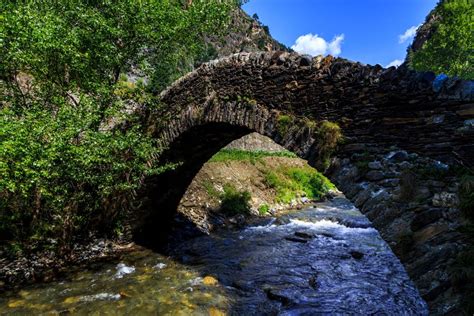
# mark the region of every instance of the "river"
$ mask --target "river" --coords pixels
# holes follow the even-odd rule
[[[428,315],[427,307],[399,261],[368,220],[345,198],[340,197],[299,211],[289,211],[240,230],[223,231],[207,236],[199,236],[169,247],[172,251],[165,255],[141,248],[115,261],[92,265],[88,269],[72,273],[67,278],[44,284],[38,284],[26,287],[19,291],[7,293],[0,298],[0,314],[5,315],[193,315],[344,315],[352,314],[375,315]]]

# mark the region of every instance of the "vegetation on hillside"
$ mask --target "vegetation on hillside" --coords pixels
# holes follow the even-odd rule
[[[299,197],[305,196],[311,199],[320,199],[330,190],[336,187],[323,175],[315,169],[308,165],[302,166],[280,165],[277,167],[267,164],[264,158],[269,157],[276,157],[297,158],[296,154],[286,151],[275,152],[257,151],[250,151],[231,149],[223,149],[211,158],[210,163],[239,161],[245,163],[250,163],[257,166],[264,178],[264,184],[271,190],[275,191],[275,203],[279,203],[288,204]],[[209,195],[214,197],[218,196],[216,191],[213,188],[212,184],[204,184]],[[265,214],[268,210],[268,206],[258,210]]]
[[[265,184],[276,192],[276,202],[288,204],[297,198],[303,196],[307,197],[310,199],[321,199],[330,190],[336,187],[325,177],[315,169],[309,166],[303,167],[281,167],[274,169],[270,169],[265,172]]]
[[[249,161],[254,163],[264,157],[282,157],[297,158],[296,154],[289,151],[267,152],[269,151],[250,151],[234,149],[226,149],[224,148],[214,155],[210,160],[210,162],[240,161]]]
[[[408,59],[410,66],[416,70],[423,71],[432,71],[438,74],[443,73],[452,76],[457,76],[467,79],[474,80],[474,51],[473,47],[474,39],[474,1],[470,0],[445,0],[440,2],[427,19],[432,29],[427,39],[423,44],[420,49],[415,50],[409,49]]]
[[[230,13],[240,2],[232,0],[207,0],[183,1],[179,0],[103,1],[70,0],[58,1],[7,1],[0,3],[0,119],[0,245],[8,245],[13,253],[24,249],[26,244],[31,251],[46,248],[59,249],[64,255],[68,252],[73,236],[78,237],[100,228],[107,232],[112,231],[121,215],[129,208],[145,176],[158,173],[173,166],[156,166],[154,162],[161,151],[156,144],[141,128],[111,129],[106,123],[111,119],[125,119],[132,125],[135,119],[122,110],[138,106],[159,107],[154,95],[191,68],[204,49],[203,33],[218,34],[228,26]]]

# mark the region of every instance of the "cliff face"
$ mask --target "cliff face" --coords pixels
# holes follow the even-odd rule
[[[289,51],[289,48],[272,38],[269,31],[269,28],[257,20],[247,15],[243,10],[239,8],[232,13],[232,21],[226,35],[224,37],[220,37],[209,35],[204,38],[207,45],[207,56],[204,56],[203,61],[222,57],[241,52],[272,51]]]
[[[436,31],[436,23],[440,21],[441,17],[438,12],[438,8],[443,4],[445,0],[440,0],[436,7],[430,12],[426,18],[424,23],[419,27],[414,38],[413,42],[407,51],[406,62],[410,61],[409,60],[410,53],[413,53],[419,51],[427,40],[429,40]]]

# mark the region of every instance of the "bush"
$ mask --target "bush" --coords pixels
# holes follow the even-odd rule
[[[316,128],[314,137],[315,136],[317,143],[318,159],[316,162],[316,168],[321,170],[325,170],[329,167],[330,163],[330,158],[336,149],[337,145],[343,140],[343,136],[342,131],[338,124],[333,122],[326,121],[322,121]]]
[[[263,204],[259,206],[258,210],[260,215],[262,215],[262,216],[267,214],[270,209],[269,205],[267,204]]]
[[[226,184],[224,187],[224,192],[221,196],[221,206],[220,208],[222,212],[228,215],[249,214],[251,209],[249,204],[251,197],[250,193],[247,191],[238,191],[234,186],[230,184]]]
[[[294,121],[294,119],[292,116],[288,115],[280,115],[277,120],[277,130],[280,135],[280,136],[284,137],[287,133],[292,125]]]

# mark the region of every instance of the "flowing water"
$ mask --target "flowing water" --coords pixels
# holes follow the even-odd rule
[[[9,293],[0,298],[0,314],[35,315],[56,315],[69,313],[83,315],[329,315],[361,314],[366,315],[428,315],[427,307],[399,261],[366,218],[345,199],[337,198],[332,201],[299,211],[288,212],[259,225],[251,226],[239,231],[224,231],[214,235],[197,237],[170,247],[173,251],[169,257],[146,250],[138,250],[117,261],[91,267],[87,270],[71,274],[69,278],[51,283],[31,286],[14,293]]]

